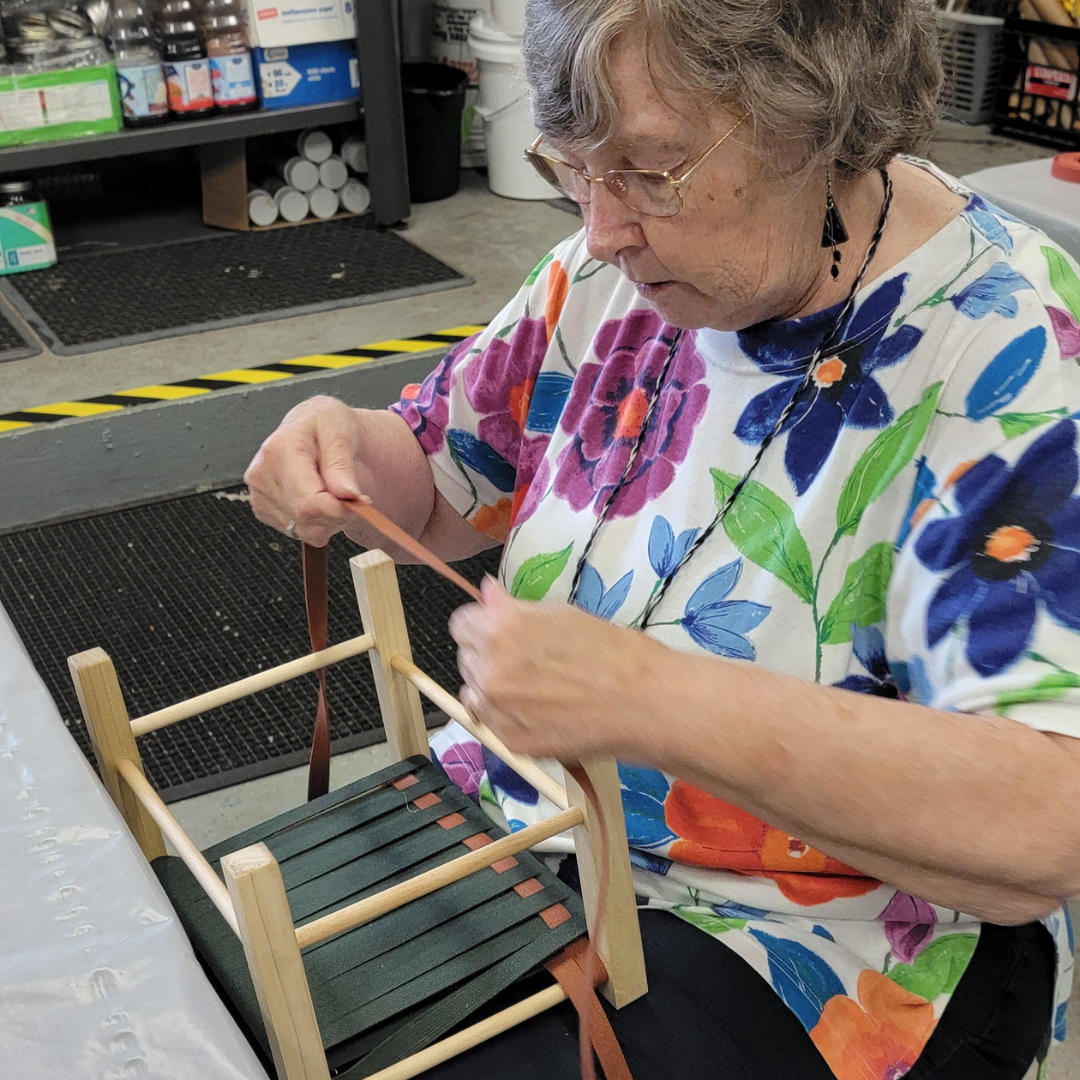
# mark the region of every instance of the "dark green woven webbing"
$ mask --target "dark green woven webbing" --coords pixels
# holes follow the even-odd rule
[[[393,1013],[367,1015],[366,1009],[380,998],[413,982],[417,972],[433,971],[462,957],[472,949],[479,947],[495,935],[519,925],[558,901],[546,890],[524,899],[511,891],[475,907],[458,917],[417,935],[414,939],[370,959],[358,950],[351,954],[365,959],[330,980],[318,982],[320,1003],[319,1020],[327,1024],[328,1042],[338,1042],[328,1034],[336,1021],[348,1016],[355,1030],[365,1030],[387,1018]],[[470,974],[480,965],[476,957],[466,958]],[[445,979],[442,988],[450,987],[455,980]],[[421,1000],[421,995],[413,989],[414,1001]]]
[[[374,960],[391,950],[411,943],[427,930],[473,914],[465,905],[470,902],[478,907],[496,898],[533,874],[530,868],[519,864],[502,874],[480,874],[471,886],[458,882],[434,893],[428,899],[434,902],[424,904],[422,918],[406,917],[410,906],[397,909],[400,914],[397,918],[386,918],[355,928],[348,952],[340,948],[325,948],[327,942],[320,943],[305,952],[305,965],[312,980],[329,981],[352,969],[355,961],[350,958],[356,954]]]
[[[205,850],[203,855],[213,863],[222,856],[266,840],[268,836],[280,833],[297,824],[305,823],[324,811],[407,776],[432,767],[428,758],[416,756],[396,763],[343,787],[252,827]]]
[[[488,868],[303,953],[320,1028],[332,1067],[343,1068],[367,1053],[355,1080],[431,1043],[586,930],[579,898],[532,856],[524,852],[502,874]],[[280,858],[292,915],[298,921],[333,910],[465,853],[461,841],[481,831],[497,837],[501,832],[426,759],[413,759],[283,815],[207,851],[215,859],[261,839]],[[240,944],[179,859],[159,859],[153,864],[204,962],[230,997],[251,1034],[266,1048],[265,1033]],[[562,902],[572,918],[552,931],[536,913]],[[513,892],[514,885],[535,877],[544,888],[525,897]],[[433,790],[441,801],[423,810],[411,805],[414,799]],[[401,790],[384,785],[411,773],[418,781]],[[459,814],[465,822],[445,829],[436,822],[449,814]]]
[[[379,866],[389,858],[392,865],[395,861],[390,856],[391,851],[398,851],[414,839],[424,846],[418,835],[428,826],[433,825],[441,818],[468,808],[469,800],[460,793],[444,792],[446,800],[422,810],[408,807],[403,800],[396,810],[373,821],[361,830],[355,830],[287,858],[281,865],[281,872],[287,889],[312,880],[349,862],[355,864],[359,873],[363,864]],[[464,836],[474,834],[483,823],[469,823],[467,818],[465,823],[456,828],[466,830]],[[272,853],[276,848],[275,838],[270,838],[266,843]]]
[[[535,934],[531,941],[521,945],[504,960],[485,971],[464,985],[439,998],[435,1003],[394,1032],[352,1068],[338,1075],[340,1080],[359,1080],[426,1047],[454,1028],[478,1009],[581,935],[581,928],[573,926],[573,920],[549,931],[540,918],[536,920],[543,932]]]

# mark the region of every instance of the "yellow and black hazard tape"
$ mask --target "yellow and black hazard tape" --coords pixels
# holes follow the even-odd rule
[[[242,385],[255,385],[284,379],[318,370],[342,369],[389,356],[422,352],[459,343],[483,329],[483,325],[465,325],[407,338],[386,340],[332,354],[313,355],[249,368],[233,369],[173,383],[150,385],[77,401],[64,401],[0,415],[0,433],[75,417],[85,417],[112,412],[137,405],[182,399]]]

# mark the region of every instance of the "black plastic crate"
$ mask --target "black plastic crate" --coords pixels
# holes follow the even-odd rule
[[[1080,149],[1080,102],[1077,95],[1080,82],[1080,29],[1060,27],[1043,22],[1007,19],[1004,26],[1005,48],[993,125],[995,133],[1007,135],[1043,145],[1069,150]]]

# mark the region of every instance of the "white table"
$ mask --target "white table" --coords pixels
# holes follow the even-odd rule
[[[978,194],[1019,218],[1041,229],[1074,257],[1080,261],[1080,183],[1061,180],[1050,175],[1052,157],[986,169],[963,177],[961,181]]]
[[[7,1080],[137,1080],[266,1080],[266,1074],[200,968],[174,912],[106,793],[65,727],[4,611],[0,606],[0,1031],[0,1074]]]

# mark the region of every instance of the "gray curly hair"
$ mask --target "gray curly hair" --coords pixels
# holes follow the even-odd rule
[[[819,160],[856,175],[884,166],[897,154],[922,150],[935,123],[942,77],[932,0],[528,0],[523,48],[536,125],[547,138],[583,148],[596,148],[614,133],[620,114],[610,80],[610,49],[617,36],[627,31],[643,34],[656,85],[697,96],[705,103],[749,111],[760,151],[783,174]]]

